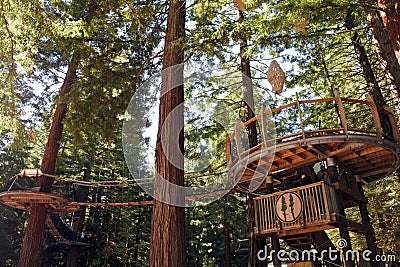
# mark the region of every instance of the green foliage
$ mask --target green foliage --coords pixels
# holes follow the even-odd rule
[[[366,188],[365,192],[368,199],[368,207],[371,214],[371,218],[378,242],[378,246],[382,248],[385,254],[395,254],[397,259],[400,254],[400,234],[398,226],[400,219],[399,215],[400,213],[400,184],[397,177],[391,176],[384,179],[378,180],[377,182],[370,185]]]
[[[38,160],[34,155],[37,151],[34,139],[26,139],[23,143],[19,140],[14,139],[13,146],[7,145],[10,140],[3,138],[0,141],[0,185],[1,191],[18,188],[18,186],[27,187],[31,185],[30,181],[20,178],[16,179],[13,187],[10,187],[13,185],[15,174],[22,170],[26,166],[31,166],[37,164]],[[2,241],[0,247],[0,265],[5,266],[13,266],[19,255],[19,250],[22,243],[24,224],[27,218],[27,213],[2,205],[0,208],[0,215],[2,219],[0,221],[0,237]],[[19,142],[19,146],[15,144]]]
[[[139,85],[161,67],[158,60],[162,44],[166,3],[162,1],[94,1],[74,0],[28,1],[6,0],[1,2],[0,32],[3,37],[0,41],[0,178],[0,185],[5,191],[9,187],[9,178],[24,168],[39,166],[59,88],[65,76],[66,67],[74,54],[80,59],[79,68],[70,94],[64,99],[69,105],[56,174],[73,179],[90,181],[121,180],[131,179],[122,152],[121,130],[124,111]],[[219,74],[227,80],[215,78],[205,79],[207,72],[198,73],[185,88],[186,106],[185,153],[190,169],[212,168],[225,162],[225,137],[232,130],[237,116],[243,117],[241,76],[232,74],[239,70],[239,45],[241,40],[248,41],[243,55],[251,60],[257,114],[263,101],[272,108],[295,101],[293,91],[299,91],[299,98],[330,97],[336,88],[342,96],[363,99],[368,90],[350,40],[355,31],[360,35],[360,42],[365,48],[387,101],[391,104],[389,88],[368,30],[367,14],[374,9],[374,2],[337,0],[246,1],[248,9],[240,20],[232,1],[216,1],[194,1],[187,11],[187,34],[185,42],[186,58],[210,66],[214,64],[221,66]],[[81,251],[79,262],[80,266],[147,266],[150,227],[151,207],[113,208],[92,208],[87,208],[84,231],[92,240],[93,246]],[[189,266],[218,266],[224,263],[226,230],[232,252],[237,240],[247,237],[245,201],[242,196],[233,193],[207,206],[187,209],[187,245]],[[378,181],[366,189],[372,219],[377,235],[378,243],[387,254],[399,253],[400,234],[397,228],[399,221],[399,184],[393,177]],[[4,242],[0,245],[0,266],[15,266],[27,214],[1,205],[0,236]],[[307,129],[338,127],[334,104],[322,103],[315,105],[304,105],[303,121]],[[149,197],[134,184],[127,187],[90,188],[88,201],[127,201],[144,200]],[[273,58],[277,59],[287,73],[286,92],[281,96],[270,96],[271,87],[266,81],[269,63]],[[372,120],[367,106],[345,104],[348,126],[372,129]],[[59,246],[52,236],[48,235],[45,241],[46,248],[43,252],[43,266],[64,266],[67,249]],[[296,107],[274,114],[278,135],[293,133],[299,130],[298,111]],[[149,176],[152,170],[147,159],[148,139],[138,143],[133,158],[133,175]],[[148,107],[154,104],[154,99],[145,96],[137,98],[132,108],[138,118],[142,118],[132,130],[142,135],[147,127]],[[70,198],[73,187],[71,183],[55,181],[54,192]],[[356,27],[354,31],[345,30],[344,19],[350,6],[353,10]],[[202,185],[218,179],[218,175],[212,178],[186,180],[188,186]],[[245,256],[232,258],[232,266],[244,266],[247,260]],[[34,179],[17,180],[24,187],[35,186]],[[207,149],[215,152],[209,157],[201,158]],[[72,215],[66,215],[63,219],[70,224]],[[89,168],[89,176],[83,177],[82,173]],[[364,242],[356,243],[355,247],[364,247]],[[202,109],[207,116],[194,112]],[[199,160],[196,165],[190,165],[190,161]]]
[[[235,255],[234,251],[236,247],[238,239],[243,239],[247,238],[247,232],[245,200],[242,196],[234,194],[225,196],[217,201],[206,206],[187,209],[187,223],[186,227],[188,244],[187,249],[188,266],[223,266],[226,258],[225,251],[225,233],[229,235],[232,266],[244,266],[247,261],[246,255]],[[224,229],[226,227],[229,229]]]

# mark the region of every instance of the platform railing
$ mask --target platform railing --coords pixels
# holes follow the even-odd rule
[[[377,106],[370,95],[367,95],[366,100],[353,99],[340,97],[336,90],[335,97],[321,99],[303,100],[299,100],[296,93],[296,101],[274,109],[268,110],[263,106],[260,113],[253,118],[243,123],[238,119],[233,133],[227,137],[226,144],[226,156],[228,162],[259,149],[263,147],[267,147],[271,144],[282,142],[295,139],[304,139],[308,137],[326,135],[340,134],[345,135],[358,134],[374,136],[380,139],[386,138],[396,142],[400,140],[399,128],[394,114],[389,107],[382,108]],[[271,137],[271,133],[268,133],[266,124],[268,123],[266,119],[267,114],[276,116],[279,112],[285,112],[289,113],[289,109],[295,110],[296,122],[299,128],[295,130],[280,132],[277,129],[276,137]],[[326,118],[326,120],[331,120],[331,125],[335,124],[339,127],[313,127],[307,124],[306,114],[309,115],[313,105],[321,105],[325,103],[335,106],[334,118]],[[260,143],[253,147],[249,147],[244,143],[245,129],[247,125],[258,122],[261,134]],[[385,136],[383,132],[380,117],[382,113],[386,114],[390,120],[392,131],[392,136]],[[362,110],[368,118],[360,118],[360,112],[355,109],[357,106],[360,110],[360,105]],[[360,127],[361,123],[369,122],[374,124],[369,127]],[[349,113],[353,113],[351,117]]]
[[[338,213],[338,209],[335,192],[334,188],[324,182],[318,182],[310,185],[303,186],[259,197],[254,199],[256,226],[255,232],[258,234],[265,234],[277,232],[285,230],[298,229],[327,224],[332,222],[331,214]],[[298,219],[292,222],[284,222],[279,219],[277,215],[276,208],[277,200],[283,193],[296,193],[302,201],[302,210]]]

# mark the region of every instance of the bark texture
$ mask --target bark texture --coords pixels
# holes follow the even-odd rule
[[[54,174],[63,128],[63,120],[65,117],[67,110],[67,104],[64,100],[65,96],[69,93],[75,80],[76,74],[78,67],[78,61],[76,57],[72,57],[68,67],[67,73],[59,93],[59,101],[56,107],[50,131],[42,160],[41,171],[46,174]],[[45,204],[37,204],[32,207],[29,217],[19,258],[18,267],[32,267],[39,266],[40,254],[41,246],[44,234],[46,217],[47,215]],[[50,192],[52,185],[54,179],[44,176],[38,178],[38,183],[41,192]]]
[[[394,104],[396,109],[397,114],[400,115],[400,103],[399,99],[400,93],[400,64],[387,31],[383,24],[383,22],[379,12],[378,11],[369,15],[369,19],[371,24],[371,30],[373,35],[376,42],[376,47],[377,51],[380,56],[383,69],[386,76],[391,86],[391,90]]]
[[[357,32],[354,32],[353,36],[351,37],[355,52],[357,56],[362,69],[363,75],[367,83],[369,92],[374,100],[377,106],[384,107],[386,104],[385,100],[378,82],[375,76],[367,54],[364,47],[360,42],[360,38]],[[389,136],[392,136],[392,132],[391,125],[389,118],[386,114],[380,112],[380,119],[382,126],[383,133]],[[355,27],[352,16],[352,11],[353,10],[349,9],[346,17],[345,24],[347,29],[351,30]]]
[[[398,62],[400,62],[400,6],[398,0],[378,0],[378,4],[382,20],[390,39],[397,58]]]
[[[183,150],[183,103],[184,99],[183,78],[183,68],[179,67],[169,68],[183,62],[183,56],[184,52],[180,41],[183,41],[185,25],[185,1],[177,0],[170,2],[167,23],[163,61],[163,70],[159,114],[159,124],[156,148],[156,173],[154,189],[154,193],[156,199],[153,206],[151,230],[150,261],[150,267],[156,267],[163,266],[167,267],[186,266],[185,225],[185,212],[184,207],[180,207],[168,204],[158,200],[161,199],[167,199],[182,204],[184,203],[184,192],[171,188],[171,184],[182,186],[184,185]]]
[[[254,97],[253,92],[251,70],[249,58],[246,56],[247,40],[243,35],[240,38],[240,51],[241,67],[242,77],[243,95],[244,119],[245,121],[249,120],[255,116],[254,111]],[[261,261],[257,259],[257,252],[262,249],[263,249],[266,244],[266,238],[264,237],[255,235],[254,231],[255,223],[255,215],[253,195],[249,193],[247,196],[247,212],[249,247],[248,267],[260,267],[265,266],[265,261]],[[250,147],[256,146],[258,144],[256,122],[254,122],[246,126],[246,130]],[[239,23],[244,19],[244,15],[242,11],[238,11]]]

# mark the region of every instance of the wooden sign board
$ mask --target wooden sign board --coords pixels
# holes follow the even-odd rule
[[[303,208],[303,202],[299,196],[299,195],[293,192],[286,192],[288,193],[284,193],[278,197],[276,202],[275,205],[275,210],[277,218],[281,221],[287,223],[293,222],[297,220],[298,220],[301,215]]]

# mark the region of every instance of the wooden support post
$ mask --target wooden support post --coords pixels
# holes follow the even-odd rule
[[[272,251],[273,249],[274,251],[274,253],[272,255],[272,259],[274,267],[281,267],[282,264],[278,256],[278,252],[280,251],[280,247],[279,238],[276,234],[270,236],[271,240]]]
[[[331,183],[334,183],[339,182],[339,177],[335,160],[334,158],[327,158],[326,163],[327,161],[327,168],[329,176]],[[335,191],[336,193],[336,197],[339,214],[345,216],[344,206],[342,192],[340,189],[336,189]]]
[[[377,107],[371,95],[369,94],[367,94],[366,98],[370,105],[373,116],[373,117],[377,132],[377,136],[380,140],[382,137],[382,132],[383,132],[381,123],[380,118]]]
[[[263,144],[266,149],[268,146],[267,141],[268,143],[268,138],[266,128],[266,116],[265,112],[266,106],[267,105],[263,104],[261,110],[261,124],[263,139]]]
[[[239,118],[238,117],[236,121],[235,134],[235,141],[238,153],[238,157],[240,158],[242,157],[243,149],[241,141],[240,128],[241,130],[241,119]]]
[[[265,179],[266,187],[266,191],[269,195],[270,194],[274,192],[273,185],[273,177],[269,175],[268,176],[267,175]]]
[[[74,216],[72,220],[73,222],[73,230],[79,233],[83,231],[85,218],[86,214],[86,207],[81,205],[75,213],[74,211]],[[81,250],[80,246],[75,246],[71,245],[73,246],[69,246],[69,251],[66,260],[66,267],[79,267],[79,254]],[[87,187],[79,187],[74,190],[74,200],[82,202],[87,202],[88,198],[89,188]],[[88,180],[90,176],[90,168],[84,169],[84,174],[83,179]]]
[[[371,258],[374,258],[379,254],[375,234],[374,232],[370,233],[365,234],[366,241],[368,249],[372,252]],[[369,227],[373,230],[372,224],[369,217],[369,213],[367,208],[367,204],[364,202],[360,202],[359,205],[360,215],[361,213],[362,224]],[[365,196],[364,191],[362,186],[362,182],[359,176],[356,176],[356,180],[358,185],[358,189],[360,193],[364,198]],[[383,266],[381,262],[372,261],[371,263],[372,267],[378,267]]]
[[[340,96],[338,91],[336,90],[334,90],[334,95],[336,99],[336,102],[338,106],[338,110],[339,114],[338,114],[340,118],[341,126],[343,129],[345,135],[347,136],[348,134],[347,122],[343,105],[342,100]]]
[[[396,118],[393,112],[390,108],[391,107],[385,106],[384,108],[388,114],[391,125],[393,135],[393,139],[398,142],[400,141],[400,138],[399,127],[398,127]]]
[[[297,105],[299,118],[302,131],[302,138],[305,139],[305,133],[304,126],[302,118],[301,108],[298,96],[298,94],[296,91],[296,103]]]
[[[226,140],[226,158],[227,164],[229,167],[229,164],[231,160],[231,140],[229,135],[227,135]]]
[[[352,247],[349,232],[347,226],[343,225],[339,225],[339,231],[341,239],[346,240],[347,244],[342,248],[344,257],[345,265],[347,267],[355,267],[355,263],[353,259],[352,260],[352,255],[350,252],[352,251]]]
[[[343,250],[343,255],[345,255],[345,263],[346,267],[355,267],[354,259],[353,261],[350,256],[346,257],[348,251],[352,250],[351,242],[350,238],[349,231],[346,225],[339,225],[339,227],[340,237],[345,240],[347,244],[342,248]],[[332,182],[332,183],[339,182],[339,177],[335,160],[334,158],[327,158],[327,161],[328,173]],[[345,216],[344,204],[343,199],[342,191],[340,189],[336,189],[335,191],[339,214]]]

